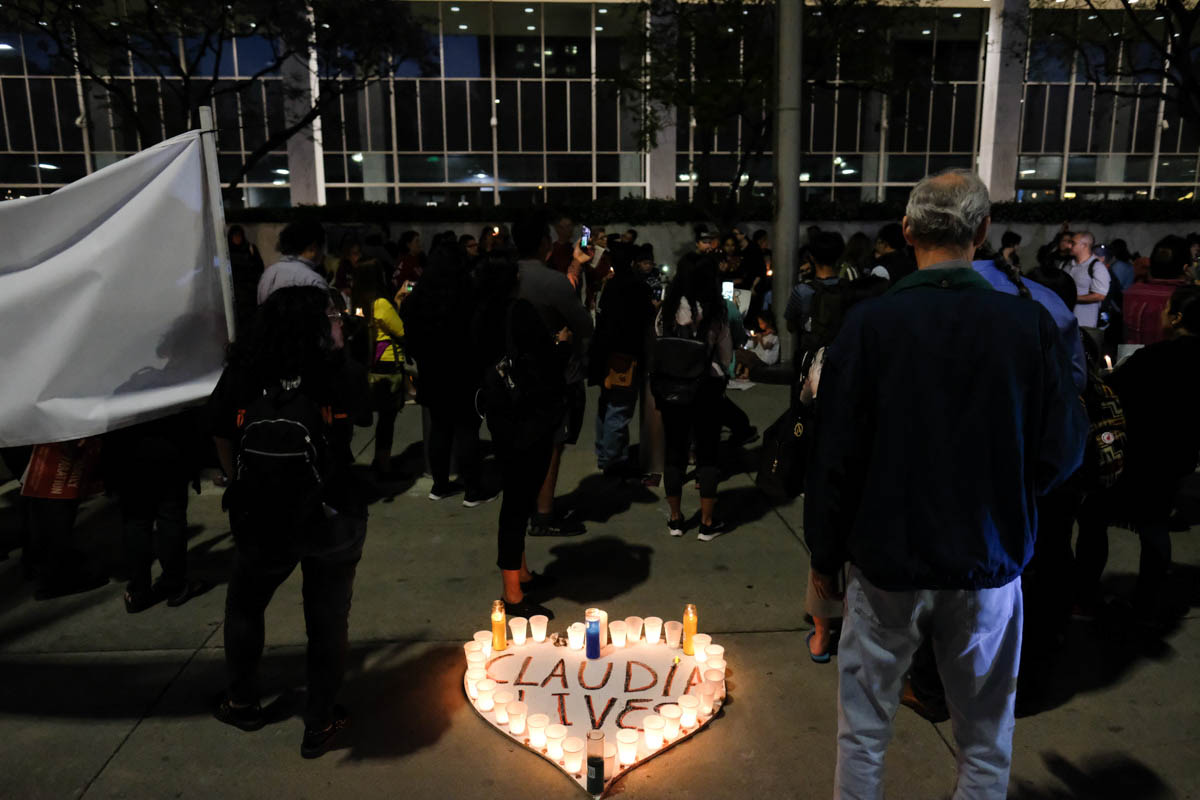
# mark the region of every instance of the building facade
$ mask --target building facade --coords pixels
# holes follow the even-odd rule
[[[700,188],[697,162],[707,158],[713,174],[732,175],[748,134],[741,122],[702,129],[687,108],[674,109],[674,122],[647,151],[614,79],[621,69],[644,58],[634,33],[648,21],[631,3],[445,1],[407,3],[429,36],[431,64],[406,63],[366,89],[343,95],[310,135],[272,152],[248,172],[239,199],[248,206],[373,201],[443,206],[527,205],[533,198],[570,203],[627,196],[693,199]],[[1062,54],[1062,30],[1099,42],[1126,23],[1120,13],[1054,9],[1034,11],[1028,26],[1012,23],[1020,2],[962,2],[908,9],[906,21],[887,32],[891,56],[928,66],[928,73],[901,91],[880,92],[862,84],[853,51],[816,66],[803,94],[800,180],[804,199],[856,202],[902,198],[922,175],[949,167],[977,167],[998,199],[1194,198],[1197,187],[1198,132],[1159,84],[1104,75],[1102,61]],[[123,118],[97,86],[78,74],[64,74],[44,35],[0,31],[0,197],[46,193],[172,134],[169,87],[130,57],[128,70],[114,77],[132,87],[139,114],[158,121],[149,133]],[[232,42],[214,68],[227,91],[216,101],[221,177],[229,179],[287,115],[288,74],[259,74],[272,59],[270,43],[247,35]],[[756,195],[769,196],[774,178],[770,147],[746,166]],[[1155,52],[1133,48],[1120,59],[1154,59]],[[805,32],[820,28],[809,7]],[[774,42],[742,42],[743,47],[774,47]],[[728,178],[713,189],[729,191]]]

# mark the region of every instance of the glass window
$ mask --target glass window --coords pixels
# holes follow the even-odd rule
[[[37,183],[36,165],[33,157],[29,155],[0,155],[0,183],[8,184]]]
[[[811,92],[811,103],[805,105],[811,116],[811,134],[809,140],[811,150],[817,152],[830,152],[833,148],[834,97],[832,90],[814,85]]]
[[[23,34],[25,65],[30,75],[46,75],[63,74],[70,71],[67,67],[58,57],[58,47],[49,37],[36,34]]]
[[[1197,176],[1197,169],[1196,156],[1192,154],[1180,155],[1160,158],[1158,166],[1157,177],[1158,182],[1186,182],[1195,183]]]
[[[500,204],[507,206],[525,207],[540,203],[543,199],[543,190],[537,189],[519,188],[521,189],[505,188],[500,190]]]
[[[596,181],[601,182],[612,182],[629,183],[640,182],[644,180],[644,158],[639,154],[622,154],[620,155],[598,155],[596,159]],[[680,159],[677,157],[677,174],[683,174],[687,171],[686,160],[683,156],[683,168],[678,167]]]
[[[491,77],[490,62],[491,3],[464,2],[442,7],[443,15],[442,23],[444,56],[443,70],[446,77]],[[502,14],[497,10],[498,19]]]
[[[1063,162],[1062,156],[1023,156],[1019,157],[1019,180],[1047,180],[1060,181],[1062,172]]]
[[[273,43],[267,38],[260,36],[249,36],[239,38],[236,42],[238,61],[238,71],[241,76],[252,76],[269,66],[275,63],[277,59]],[[277,75],[279,70],[271,70],[266,74]]]
[[[976,133],[975,122],[977,118],[976,109],[976,85],[956,85],[955,90],[954,127],[952,149],[956,151],[972,152],[974,150]]]
[[[21,46],[20,35],[13,33],[0,33],[0,45],[4,45],[0,50],[0,75],[23,75],[23,62],[21,54]]]
[[[286,154],[268,154],[256,162],[246,174],[245,181],[249,183],[259,183],[270,184],[281,180],[286,182],[288,167]]]
[[[284,118],[284,94],[281,79],[262,79],[266,95],[266,103],[268,132],[273,132],[281,130],[285,127]]]
[[[832,180],[832,171],[833,167],[831,158],[824,156],[818,156],[804,155],[801,160],[800,182],[819,182],[823,183]]]
[[[438,80],[421,80],[420,85],[420,116],[422,136],[422,150],[427,151],[444,151],[441,86]]]
[[[542,90],[540,82],[523,81],[520,86],[521,106],[520,120],[522,137],[522,149],[526,151],[539,151],[543,149]]]
[[[468,125],[467,115],[467,93],[468,83],[461,81],[446,81],[444,85],[446,108],[446,145],[448,150],[455,151],[465,151],[470,149],[470,135],[471,130]]]
[[[397,157],[397,182],[402,183],[416,183],[420,182],[441,183],[446,181],[445,164],[442,156],[436,155],[406,155]]]
[[[859,149],[858,137],[861,91],[851,86],[841,86],[837,93],[837,116],[835,149],[850,151]]]
[[[471,149],[475,151],[482,151],[491,152],[493,147],[492,130],[490,121],[492,117],[498,110],[493,100],[491,85],[489,81],[470,81],[471,132]]]
[[[520,112],[517,94],[517,81],[498,81],[497,86],[497,94],[496,99],[499,103],[494,103],[497,120],[497,133],[498,149],[502,151],[515,151],[520,150]]]
[[[520,183],[545,183],[542,155],[500,155],[499,160],[499,176],[502,181]]]
[[[590,151],[592,147],[592,111],[593,107],[590,82],[580,81],[571,81],[570,90],[571,149],[577,151]]]
[[[544,87],[546,102],[546,149],[552,151],[563,151],[568,149],[567,136],[567,87],[565,82],[557,81],[547,81]]]
[[[546,77],[585,78],[591,76],[591,39],[592,35],[591,6],[587,4],[559,3],[544,3],[543,10],[545,31],[544,40],[544,51],[545,73]]]
[[[926,157],[922,155],[888,155],[886,165],[886,180],[890,182],[915,182],[920,180],[927,174],[926,167]]]
[[[493,180],[492,175],[492,160],[490,156],[467,155],[450,155],[447,159],[449,181],[455,183],[489,183]]]
[[[325,177],[326,183],[340,183],[345,182],[346,178],[345,156],[341,154],[331,155],[327,153],[323,159]]]
[[[1064,150],[1067,100],[1070,90],[1070,86],[1050,86],[1049,91],[1049,102],[1047,108],[1047,114],[1043,149],[1047,151],[1060,151]]]
[[[859,183],[865,179],[863,175],[863,158],[858,155],[839,156],[834,156],[834,177],[836,181],[841,182]],[[869,179],[873,180],[875,176],[871,175]]]
[[[955,87],[950,85],[934,85],[932,92],[932,116],[934,123],[929,129],[929,149],[935,151],[946,151],[951,149],[952,123],[954,116]]]
[[[546,190],[546,202],[553,205],[572,206],[581,206],[590,202],[592,197],[592,188],[567,188],[551,187]]]
[[[397,148],[401,151],[416,151],[420,149],[418,131],[417,90],[417,81],[405,80],[395,80],[394,85],[394,98],[397,139]]]
[[[1021,149],[1025,151],[1039,151],[1043,150],[1044,105],[1047,87],[1039,85],[1026,85],[1024,97],[1022,104],[1022,128]]]
[[[547,157],[547,180],[554,182],[592,182],[591,157],[574,155],[568,156],[559,155]]]
[[[645,18],[635,3],[597,4],[595,21],[597,57],[597,77],[611,77],[640,63],[641,55],[638,45],[641,40],[641,31]]]
[[[1188,187],[1158,187],[1155,194],[1156,198],[1174,201],[1191,200],[1195,198],[1195,193],[1193,189]]]
[[[38,149],[45,151],[61,150],[59,140],[52,86],[52,78],[30,78],[28,82],[33,111],[34,125]],[[157,116],[157,102],[152,115]]]
[[[628,197],[639,199],[643,199],[645,195],[645,191],[644,186],[622,186],[620,187],[596,187],[596,194],[597,199],[613,201]]]

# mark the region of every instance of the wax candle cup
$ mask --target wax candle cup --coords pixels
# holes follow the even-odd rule
[[[663,735],[665,740],[670,741],[678,737],[680,730],[680,721],[682,712],[679,706],[675,704],[663,706],[659,710],[659,714],[662,718],[664,723]]]
[[[527,718],[527,726],[529,734],[529,743],[531,747],[540,749],[545,748],[547,741],[546,730],[549,723],[549,715],[540,713],[531,715]]]
[[[478,700],[477,705],[480,711],[491,711],[494,707],[494,694],[496,690],[496,682],[491,679],[485,679],[478,682],[477,687]]]
[[[683,620],[682,650],[685,655],[693,655],[693,638],[698,629],[698,613],[695,604],[687,604],[684,609]]]
[[[562,742],[564,768],[568,773],[575,774],[580,773],[582,769],[584,741],[577,737],[569,737]]]
[[[618,753],[621,765],[626,766],[633,764],[637,759],[638,731],[630,729],[622,729],[617,732],[617,743]]]
[[[512,632],[512,639],[514,644],[519,646],[525,644],[527,633],[527,629],[528,621],[523,617],[513,617],[509,619],[509,626]]]
[[[683,629],[683,624],[678,621],[666,621],[664,625],[665,636],[667,645],[672,648],[680,648],[681,636]]]
[[[681,711],[680,724],[682,729],[687,730],[696,727],[698,719],[698,714],[700,703],[700,699],[692,695],[684,695],[677,699],[677,703]]]
[[[643,623],[643,618],[639,616],[630,616],[625,619],[627,627],[627,640],[629,644],[637,644],[641,638]]]
[[[602,648],[607,646],[610,640],[608,631],[609,625],[608,613],[603,610],[598,610],[600,621],[600,643]]]
[[[583,649],[586,632],[586,626],[582,623],[577,622],[571,624],[568,628],[568,641],[570,649],[577,650]]]
[[[693,656],[696,664],[702,665],[706,662],[707,656],[706,648],[711,642],[711,636],[705,634],[697,633],[692,636]]]
[[[490,657],[492,646],[493,635],[491,631],[479,631],[474,634],[473,638],[480,646],[485,658]]]
[[[509,720],[507,709],[508,704],[512,702],[516,699],[515,695],[512,690],[504,689],[498,689],[494,694],[493,700],[497,724],[503,725],[507,725]]]
[[[556,761],[562,759],[563,755],[562,745],[567,735],[567,727],[558,723],[548,725],[546,729],[547,749],[547,755],[552,759]]]
[[[698,685],[700,705],[699,710],[701,714],[706,716],[713,714],[714,690],[711,684],[705,682]]]
[[[507,636],[506,613],[504,601],[502,599],[498,599],[493,602],[491,617],[491,624],[493,636],[492,649],[498,652],[507,649]]]
[[[609,624],[609,632],[611,637],[612,643],[615,648],[621,648],[626,646],[627,630],[627,626],[625,622],[621,620],[615,620]]]
[[[704,671],[703,676],[706,685],[712,687],[714,702],[721,699],[724,694],[724,680],[722,672],[714,669],[709,668]]]
[[[722,658],[713,659],[711,656],[706,663],[706,668],[718,670],[721,674],[723,680],[725,676],[727,662]]]
[[[525,702],[515,701],[508,704],[509,729],[512,734],[519,735],[524,733],[528,707]]]
[[[471,667],[466,672],[466,678],[469,696],[473,700],[478,698],[478,690],[477,692],[478,683],[486,678],[486,671],[481,667]]]
[[[466,657],[468,668],[485,668],[486,664],[486,660],[481,649],[470,653]]]
[[[617,744],[606,742],[604,746],[604,764],[605,776],[608,781],[615,777],[617,766]]]
[[[530,633],[535,643],[541,643],[545,641],[548,622],[548,617],[545,615],[535,615],[529,618]]]
[[[646,642],[651,645],[658,644],[661,637],[663,625],[663,619],[654,616],[645,618],[644,623],[644,629]]]
[[[716,660],[724,660],[725,647],[715,644],[710,644],[705,648],[706,654],[706,663],[710,663]]]
[[[464,650],[465,656],[469,656],[473,652],[477,652],[482,653],[482,646],[473,640],[464,644]]]
[[[589,659],[599,659],[602,646],[600,623],[600,611],[597,609],[588,609],[586,613],[585,631],[586,651],[586,657]]]
[[[663,743],[664,729],[664,719],[658,715],[647,715],[642,721],[645,746],[650,751],[654,751],[662,747]]]

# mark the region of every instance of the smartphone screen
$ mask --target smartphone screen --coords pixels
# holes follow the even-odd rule
[[[585,250],[590,246],[591,238],[591,232],[589,227],[583,225],[581,238],[579,244],[580,250]]]
[[[732,281],[726,281],[722,283],[722,296],[728,300],[732,300],[734,296],[734,286]]]

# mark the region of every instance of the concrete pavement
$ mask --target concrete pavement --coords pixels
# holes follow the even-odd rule
[[[454,500],[428,501],[428,477],[396,484],[394,495],[375,503],[351,613],[352,664],[343,695],[355,719],[340,748],[311,763],[299,757],[298,691],[304,686],[304,629],[297,572],[281,587],[268,613],[263,678],[277,723],[247,735],[210,718],[210,701],[223,685],[222,611],[231,544],[215,487],[191,499],[191,561],[197,573],[219,583],[216,589],[175,610],[162,605],[134,617],[123,612],[121,582],[75,597],[35,603],[14,558],[0,563],[0,768],[0,797],[361,797],[464,798],[584,796],[562,773],[490,731],[461,698],[462,642],[483,626],[500,586],[494,565],[497,504],[467,510]],[[585,606],[602,605],[613,615],[677,617],[686,602],[699,604],[702,628],[728,647],[730,703],[706,731],[622,778],[614,793],[647,798],[829,797],[831,793],[836,727],[836,665],[813,665],[804,648],[803,596],[807,554],[802,542],[801,503],[770,508],[752,486],[757,444],[744,455],[730,452],[731,473],[722,485],[719,509],[736,527],[711,544],[667,536],[661,492],[624,487],[595,473],[590,418],[582,439],[565,457],[559,492],[589,520],[586,536],[528,540],[529,563],[559,578],[552,631],[581,618]],[[1200,798],[1200,775],[1194,757],[1200,737],[1195,678],[1200,661],[1200,630],[1195,617],[1200,551],[1195,530],[1175,534],[1176,590],[1189,605],[1189,613],[1163,637],[1074,622],[1058,676],[1056,707],[1017,721],[1011,797],[1026,800],[1085,797]],[[899,798],[946,798],[954,786],[953,732],[901,708],[888,758],[888,796]],[[88,503],[78,528],[80,539],[118,569],[116,514],[103,500]],[[732,396],[763,429],[787,401],[783,388],[761,386]],[[1113,530],[1108,582],[1121,589],[1137,567],[1137,541],[1125,531]],[[397,425],[397,463],[419,466],[420,410],[409,405]],[[0,524],[9,526],[14,483],[0,488]],[[696,493],[687,485],[684,511],[696,510]]]

